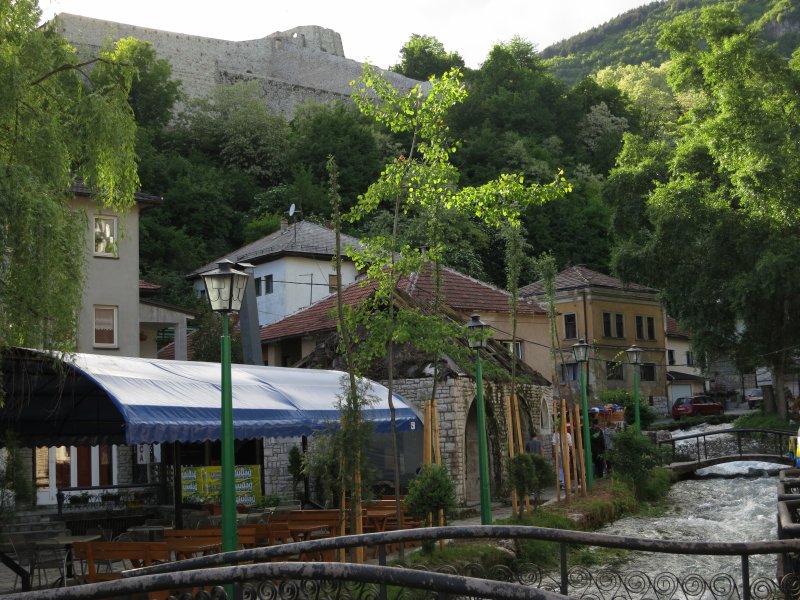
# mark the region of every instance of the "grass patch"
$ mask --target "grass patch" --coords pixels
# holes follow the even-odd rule
[[[648,483],[655,502],[641,502],[637,501],[631,486],[619,478],[609,477],[596,480],[589,497],[573,497],[571,503],[555,502],[540,507],[529,515],[498,520],[496,524],[530,526],[569,530],[594,530],[625,515],[636,514],[655,514],[667,509],[664,498],[672,481],[671,472],[667,469],[655,469]],[[424,565],[430,568],[451,565],[458,569],[467,563],[479,563],[487,570],[496,565],[512,566],[519,562],[532,563],[544,569],[559,567],[559,543],[538,540],[518,539],[515,543],[516,557],[507,550],[485,542],[457,542],[448,544],[442,551],[436,543],[431,550],[419,550],[406,555],[405,565],[412,566]],[[627,551],[615,549],[571,545],[568,550],[568,560],[570,565],[592,566],[598,564],[612,564],[624,561]]]
[[[766,414],[759,412],[739,416],[734,422],[734,426],[738,428],[755,428],[774,429],[795,432],[797,428],[797,424],[792,424],[787,421],[776,414]]]
[[[483,542],[459,542],[445,545],[444,550],[440,549],[438,543],[434,544],[433,549],[429,550],[421,549],[406,555],[405,565],[412,567],[422,565],[433,568],[448,565],[461,566],[468,563],[479,563],[488,569],[496,565],[508,565],[513,561],[510,553],[501,549],[494,545]],[[400,564],[396,562],[392,564]]]

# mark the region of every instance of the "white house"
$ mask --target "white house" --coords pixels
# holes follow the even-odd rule
[[[258,311],[258,320],[260,327],[269,324],[312,304],[334,292],[336,288],[335,268],[332,260],[335,255],[335,231],[308,221],[299,221],[289,225],[284,221],[280,230],[242,247],[192,272],[188,277],[193,280],[194,289],[199,296],[205,293],[200,274],[216,267],[218,261],[227,259],[235,263],[248,263],[254,265],[253,273]],[[342,277],[344,286],[354,282],[358,271],[352,261],[343,256]],[[359,247],[358,239],[343,234],[340,241],[344,253],[348,246]]]

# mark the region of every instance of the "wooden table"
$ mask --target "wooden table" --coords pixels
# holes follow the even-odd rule
[[[44,548],[63,548],[65,551],[65,566],[64,579],[61,583],[66,584],[66,580],[74,577],[72,548],[75,543],[96,541],[102,537],[98,534],[75,535],[63,534],[50,537],[35,541],[36,546]]]
[[[392,510],[378,509],[372,509],[366,508],[364,514],[368,521],[372,526],[375,532],[384,532],[388,523],[388,519],[396,514],[396,511]]]
[[[174,526],[170,525],[138,525],[129,527],[127,531],[134,534],[141,534],[149,541],[161,540],[164,536],[164,531],[174,529]],[[156,536],[157,533],[161,535]]]
[[[311,538],[312,534],[316,532],[329,532],[330,528],[329,524],[325,523],[320,523],[316,524],[312,523],[293,523],[289,522],[287,526],[290,535],[295,542],[299,542],[306,541]]]
[[[166,538],[164,542],[175,560],[180,560],[210,554],[220,553],[221,541],[203,539],[181,538]]]

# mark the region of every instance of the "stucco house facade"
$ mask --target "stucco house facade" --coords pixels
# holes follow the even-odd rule
[[[263,326],[274,322],[304,307],[309,306],[333,293],[336,285],[336,274],[332,260],[335,255],[335,232],[330,228],[307,221],[298,221],[290,224],[283,220],[280,230],[235,250],[195,270],[187,276],[192,281],[196,295],[201,296],[206,292],[200,274],[216,267],[217,262],[224,259],[237,263],[252,263],[259,325]],[[357,275],[357,270],[353,262],[343,253],[342,270],[342,285],[348,285],[354,281]],[[341,243],[343,252],[349,247],[359,247],[359,241],[351,236],[342,235]],[[286,364],[272,361],[267,363],[274,366],[286,366]]]
[[[75,348],[77,352],[132,357],[156,357],[156,335],[158,331],[169,327],[174,329],[177,358],[185,359],[187,323],[193,316],[192,312],[162,304],[151,297],[157,287],[139,280],[139,217],[142,211],[161,202],[159,197],[137,194],[135,203],[126,213],[119,213],[98,205],[89,189],[77,181],[72,186],[71,207],[85,216],[85,266],[83,294],[78,320]],[[82,446],[40,447],[33,450],[31,458],[38,504],[55,504],[57,488],[108,485],[134,482],[134,447],[111,445],[107,446]]]
[[[558,383],[567,387],[576,395],[579,390],[580,371],[572,355],[572,346],[583,338],[590,346],[587,391],[590,407],[599,404],[597,394],[602,390],[625,389],[633,391],[633,365],[628,363],[625,350],[635,344],[643,350],[639,376],[639,391],[641,402],[649,404],[658,414],[668,414],[664,316],[657,290],[634,283],[624,283],[618,279],[581,266],[572,266],[556,274],[555,287],[555,303],[558,314],[557,336],[561,355],[558,367]],[[520,291],[521,296],[542,302],[545,301],[544,282],[540,280],[523,287]]]

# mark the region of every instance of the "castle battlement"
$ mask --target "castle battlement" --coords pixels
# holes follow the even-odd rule
[[[126,37],[132,37],[152,43],[159,57],[168,60],[172,64],[173,78],[182,81],[182,90],[189,99],[207,97],[215,86],[243,80],[259,80],[270,110],[291,117],[297,105],[308,101],[321,102],[350,98],[350,82],[361,76],[362,64],[345,57],[341,37],[336,31],[318,26],[300,26],[287,31],[273,33],[263,38],[244,41],[230,41],[159,30],[63,13],[55,17],[58,32],[84,55],[96,55],[101,48]],[[419,82],[389,71],[383,71],[390,83],[398,89],[410,89]]]

